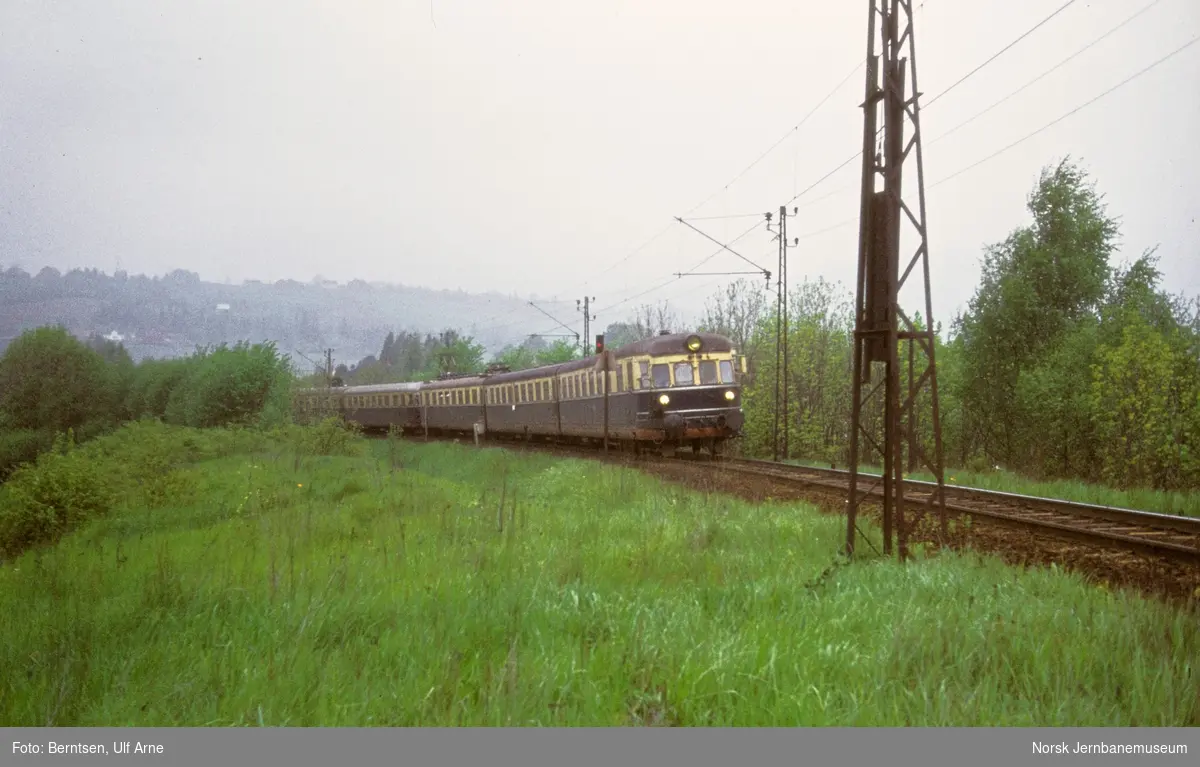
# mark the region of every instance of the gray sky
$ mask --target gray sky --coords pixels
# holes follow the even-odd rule
[[[158,274],[185,267],[211,280],[358,279],[574,299],[589,281],[681,215],[714,216],[775,210],[861,146],[861,69],[798,131],[728,189],[724,185],[800,121],[865,55],[866,3],[684,0],[581,2],[577,0],[329,2],[217,0],[199,2],[5,0],[0,5],[0,264],[115,269]],[[1023,144],[938,187],[932,184],[1044,125],[1200,34],[1200,2],[1164,0],[1110,37],[979,120],[938,142],[933,139],[1072,53],[1150,2],[1079,1],[923,112],[935,313],[942,322],[965,304],[977,281],[980,249],[1025,221],[1024,203],[1041,167],[1069,154],[1083,161],[1124,223],[1124,258],[1157,244],[1169,289],[1200,293],[1200,141],[1200,43]],[[918,1],[916,37],[921,90],[929,100],[1063,3],[1059,0]],[[853,285],[859,164],[856,160],[806,195],[788,233],[803,237],[790,262],[793,280],[816,275]],[[716,246],[677,223],[652,244],[585,286],[602,310],[692,267]],[[722,280],[691,276],[601,314],[600,327],[644,301],[670,299],[679,309],[699,304]],[[774,248],[764,231],[741,240],[737,250],[774,270]],[[754,219],[695,221],[717,239],[733,238]],[[746,265],[728,253],[706,263],[704,271],[741,270]]]

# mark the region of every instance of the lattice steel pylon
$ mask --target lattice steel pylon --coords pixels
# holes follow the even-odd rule
[[[947,531],[941,434],[935,360],[935,326],[933,322],[915,50],[911,0],[870,0],[862,166],[862,188],[853,362],[853,394],[846,554],[853,557],[859,509],[875,488],[859,493],[859,464],[864,440],[882,460],[884,554],[891,554],[894,527],[900,560],[908,558],[908,535],[930,508],[937,508],[942,539]],[[905,448],[917,451],[918,465],[936,476],[936,490],[928,496],[910,523],[905,517],[903,469]],[[919,261],[923,274],[923,322],[921,327],[901,309],[899,296]],[[921,393],[929,391],[933,443],[927,447],[910,431]],[[902,400],[899,344],[906,341],[912,348],[920,377],[911,381]],[[917,209],[915,214],[902,192],[903,169],[908,159],[915,159]],[[884,395],[882,429],[867,427],[863,411],[876,402],[882,387]],[[917,245],[901,271],[901,223],[908,220]],[[876,153],[877,114],[883,111],[882,152]],[[874,363],[883,363],[883,377],[871,386]],[[911,137],[905,140],[905,125],[911,125]],[[876,191],[876,178],[882,179],[882,190]],[[876,40],[882,52],[876,55]]]

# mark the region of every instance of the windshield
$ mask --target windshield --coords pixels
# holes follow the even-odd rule
[[[734,383],[734,370],[732,360],[722,360],[720,364],[721,382],[729,384]]]
[[[670,367],[666,364],[656,364],[652,366],[654,386],[658,388],[665,388],[670,387],[671,383],[670,372]]]
[[[690,362],[679,362],[675,364],[675,386],[681,386],[693,384],[693,369]]]

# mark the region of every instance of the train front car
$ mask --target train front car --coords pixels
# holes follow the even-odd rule
[[[739,357],[728,338],[716,334],[693,333],[689,334],[664,334],[616,350],[614,354],[618,369],[618,387],[612,399],[621,425],[631,424],[628,434],[639,442],[650,441],[668,451],[690,446],[697,453],[704,449],[714,456],[719,454],[727,440],[740,435],[744,420],[741,403],[741,374],[744,370],[744,358]]]

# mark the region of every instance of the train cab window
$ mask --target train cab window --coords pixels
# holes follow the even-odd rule
[[[639,378],[639,388],[643,389],[650,388],[652,384],[652,379],[650,375],[650,368],[649,363],[645,361],[638,362],[640,375]]]
[[[685,386],[694,384],[694,371],[691,363],[687,361],[676,363],[674,367],[675,386]]]
[[[656,364],[652,366],[653,384],[657,388],[666,388],[670,387],[671,383],[670,366],[666,364]]]
[[[716,361],[710,360],[702,360],[699,364],[699,376],[701,385],[711,385],[719,383],[717,365]]]

